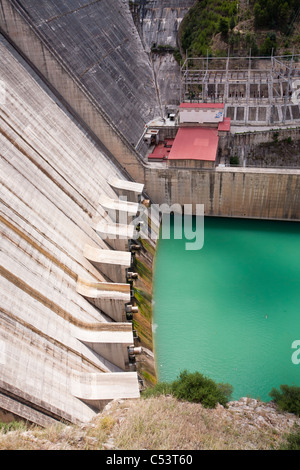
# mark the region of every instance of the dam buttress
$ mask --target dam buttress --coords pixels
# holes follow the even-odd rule
[[[122,237],[123,251],[117,251],[104,241],[104,234],[109,237],[107,211],[99,202],[117,200],[123,189],[136,200],[135,211],[144,186],[126,182],[123,175],[97,147],[6,40],[1,36],[1,80],[6,84],[4,101],[1,105],[1,183],[2,187],[1,222],[1,326],[0,331],[1,361],[0,406],[6,416],[17,416],[40,425],[63,419],[68,422],[88,421],[110,399],[138,397],[140,388],[135,362],[135,354],[140,352],[136,346],[132,323],[126,319],[129,313],[138,309],[132,305],[132,286],[126,281],[132,270],[133,253],[128,249],[132,234],[129,230],[127,242]],[[102,253],[95,268],[84,247],[90,247],[91,253]],[[97,231],[101,221],[106,222],[102,229],[102,238]]]

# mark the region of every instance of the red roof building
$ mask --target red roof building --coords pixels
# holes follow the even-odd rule
[[[225,117],[223,121],[219,123],[218,128],[219,131],[224,132],[228,132],[230,131],[231,119],[227,117]]]
[[[180,126],[197,125],[207,126],[212,127],[216,126],[224,120],[224,103],[181,103],[179,110],[179,118]]]
[[[181,109],[188,108],[197,109],[224,109],[224,103],[193,103],[187,102],[189,103],[181,103],[179,107]]]
[[[217,129],[196,127],[181,127],[178,131],[168,157],[169,160],[203,160],[213,162],[215,161],[218,147],[219,138]]]
[[[154,148],[153,152],[149,156],[149,160],[167,160],[169,166],[177,166],[204,167],[211,168],[216,165],[219,143],[219,138],[227,134],[230,130],[230,118],[224,118],[224,103],[181,103],[179,109],[179,127],[174,139],[166,139]]]

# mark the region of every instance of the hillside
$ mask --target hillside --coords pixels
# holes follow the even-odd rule
[[[237,2],[233,0],[217,0],[213,2],[209,0],[198,0],[185,17],[180,28],[180,35],[181,49],[183,53],[193,57],[210,55],[215,56],[225,56],[229,53],[238,56],[249,55],[250,51],[252,56],[267,56],[272,54],[281,55],[300,52],[300,5],[296,0],[241,0]]]
[[[253,399],[243,398],[236,402],[230,402],[227,410],[220,405],[213,409],[207,409],[198,404],[179,401],[169,395],[160,397],[126,401],[116,400],[107,405],[105,409],[88,423],[78,426],[67,426],[62,424],[43,429],[35,427],[30,429],[20,428],[6,432],[4,428],[0,432],[0,450],[115,450],[275,450],[286,444],[287,435],[299,429],[300,419],[292,414],[278,412],[274,404],[261,402]]]

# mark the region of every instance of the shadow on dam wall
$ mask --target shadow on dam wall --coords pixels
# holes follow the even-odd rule
[[[142,181],[144,176],[141,157],[135,148],[143,132],[144,126],[151,118],[160,114],[152,68],[135,27],[127,4],[120,0],[87,3],[79,0],[76,4],[77,8],[70,10],[69,1],[42,1],[37,4],[33,1],[4,0],[1,4],[0,17],[0,29],[4,35],[25,58],[67,108],[120,167],[122,171],[137,181]]]

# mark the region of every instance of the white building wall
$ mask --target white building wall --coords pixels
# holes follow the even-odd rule
[[[224,110],[219,108],[205,108],[207,109],[199,108],[180,108],[180,123],[195,123],[199,124],[208,123],[218,123],[223,121],[224,117]]]

